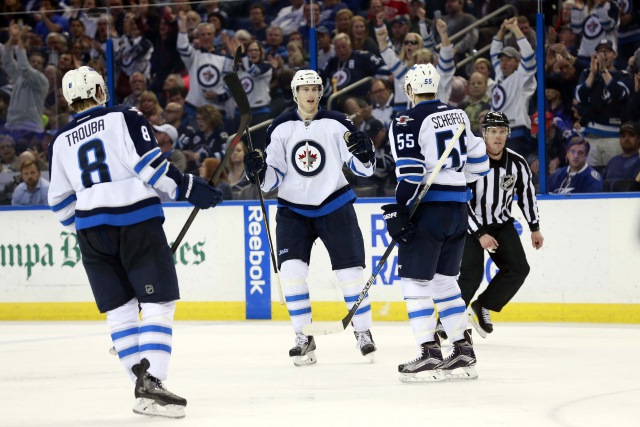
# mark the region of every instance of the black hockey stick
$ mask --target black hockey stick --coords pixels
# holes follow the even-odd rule
[[[236,135],[226,149],[224,157],[209,179],[209,183],[212,184],[217,180],[222,173],[226,164],[229,163],[231,155],[246,129],[247,129],[251,120],[251,110],[249,102],[243,87],[237,74],[231,73],[224,76],[224,80],[232,96],[236,102],[241,116],[239,126]],[[185,235],[195,218],[200,209],[195,207],[183,227],[178,236],[171,247],[172,253],[175,253]],[[235,62],[241,53],[241,48],[239,47],[236,53]]]
[[[396,245],[396,241],[392,239],[382,257],[374,269],[369,279],[365,285],[358,298],[346,316],[340,321],[328,323],[324,322],[318,323],[311,323],[304,326],[302,331],[306,335],[324,335],[336,333],[344,331],[349,324],[376,278]],[[418,195],[412,206],[409,218],[411,219],[416,211],[421,201],[427,193],[430,187],[444,164],[465,128],[465,124],[460,124],[435,166],[426,183]]]

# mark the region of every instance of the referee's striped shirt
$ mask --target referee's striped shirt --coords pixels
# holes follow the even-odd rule
[[[468,202],[469,214],[469,225],[468,232],[478,238],[486,233],[484,226],[492,224],[503,224],[512,218],[511,212],[514,195],[518,197],[517,202],[527,221],[532,232],[539,230],[539,218],[534,186],[532,180],[532,173],[527,163],[522,156],[507,148],[500,160],[490,159],[490,168],[488,174],[469,185],[472,192],[472,199]]]

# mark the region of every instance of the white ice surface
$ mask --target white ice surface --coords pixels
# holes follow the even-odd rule
[[[495,332],[486,339],[476,338],[478,381],[404,385],[398,381],[397,365],[414,357],[417,350],[407,322],[376,323],[372,331],[378,348],[376,364],[371,364],[357,352],[351,329],[337,335],[316,337],[318,365],[295,368],[287,354],[295,339],[288,322],[177,322],[174,331],[174,348],[167,388],[188,399],[187,416],[183,421],[149,418],[133,414],[133,388],[115,356],[108,354],[110,342],[106,325],[100,322],[0,322],[0,427],[63,426],[71,427],[132,426],[325,426],[329,427],[424,426],[519,426],[555,426],[574,427],[640,425],[640,327],[635,325],[497,324]]]

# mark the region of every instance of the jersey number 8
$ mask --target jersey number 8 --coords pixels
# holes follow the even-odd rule
[[[105,163],[106,157],[105,149],[102,141],[98,139],[93,139],[81,145],[78,150],[78,160],[80,169],[82,172],[81,177],[84,188],[91,188],[95,183],[111,182],[110,172],[107,164]],[[95,173],[97,174],[98,181],[94,182],[91,175]]]

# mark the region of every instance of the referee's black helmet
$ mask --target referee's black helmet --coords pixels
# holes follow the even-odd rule
[[[488,112],[482,124],[483,131],[490,127],[506,127],[510,130],[509,120],[505,114],[501,112]]]

